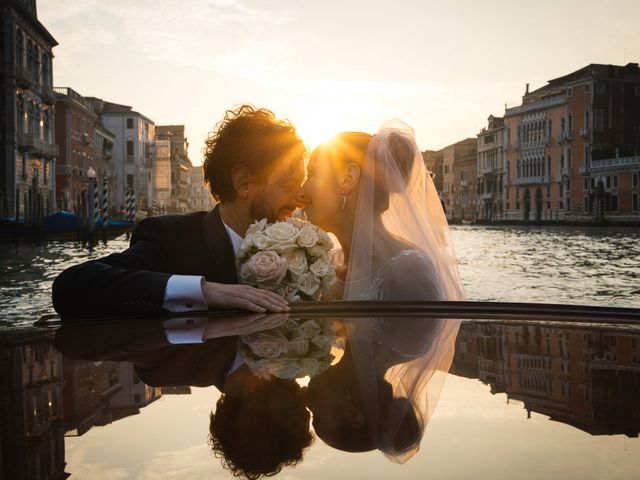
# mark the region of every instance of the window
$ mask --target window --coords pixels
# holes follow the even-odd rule
[[[126,121],[126,128],[129,129],[133,129],[133,118],[127,118]]]
[[[603,109],[594,109],[594,130],[598,131],[602,131],[604,127],[604,114]]]
[[[589,189],[589,182],[587,178],[585,178],[584,181],[584,185],[583,187],[584,191],[588,191]]]
[[[637,211],[639,210],[638,201],[638,194],[636,194],[634,193],[632,197],[632,209],[633,211]]]
[[[618,186],[618,175],[613,175],[613,188],[617,188]]]
[[[584,145],[584,165],[587,166],[589,165],[590,161],[589,149],[589,145]]]
[[[616,195],[612,195],[611,198],[611,210],[616,211],[618,210],[618,196]]]
[[[606,85],[603,83],[599,82],[597,85],[596,89],[597,93],[604,93],[606,89]]]
[[[633,177],[632,183],[633,181],[633,187],[637,187],[638,186],[639,178],[640,174],[638,173],[634,173],[632,179]]]
[[[585,212],[589,212],[589,202],[588,197],[584,197],[584,208],[583,208]]]
[[[567,88],[567,95],[568,97],[572,97],[573,93],[573,89],[574,88],[571,87]]]
[[[611,186],[611,178],[612,177],[608,176],[606,178],[606,188],[610,188]]]
[[[133,178],[133,174],[127,174],[127,181],[126,181],[128,189],[129,188],[133,188],[133,184],[134,182]]]
[[[134,148],[133,141],[131,140],[127,140],[126,145],[126,154],[129,156],[133,156],[134,154]]]

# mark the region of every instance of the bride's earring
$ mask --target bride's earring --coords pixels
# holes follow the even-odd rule
[[[342,192],[341,205],[341,210],[345,210],[346,208],[347,202],[347,198],[344,191]]]

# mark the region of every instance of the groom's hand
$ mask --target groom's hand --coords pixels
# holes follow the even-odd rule
[[[202,292],[207,303],[209,309],[240,309],[258,313],[263,313],[267,311],[276,312],[284,312],[290,310],[286,300],[280,296],[272,292],[255,288],[247,285],[229,284],[224,284],[212,282],[203,282],[202,287]]]

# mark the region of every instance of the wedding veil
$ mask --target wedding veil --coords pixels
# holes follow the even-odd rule
[[[432,178],[426,168],[411,128],[397,119],[385,124],[369,143],[362,168],[357,208],[343,300],[371,299],[370,292],[379,289],[377,300],[401,301],[440,300],[462,300],[464,296],[446,218]],[[354,320],[348,324],[349,342],[358,386],[364,402],[363,407],[374,446],[395,462],[403,463],[417,452],[426,425],[433,412],[452,360],[459,321],[447,319],[376,318]],[[392,256],[376,245],[376,217],[381,213],[385,230],[406,245],[408,255]],[[404,262],[401,269],[389,269],[389,262],[398,257]],[[380,290],[381,270],[392,272],[384,278],[384,288]]]

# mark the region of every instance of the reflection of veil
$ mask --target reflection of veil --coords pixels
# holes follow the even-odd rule
[[[370,141],[361,172],[361,180],[344,295],[343,300],[370,299],[396,301],[462,300],[464,295],[458,273],[447,223],[435,186],[426,168],[410,127],[397,120],[386,124]],[[417,452],[423,432],[434,409],[452,359],[459,321],[442,319],[409,319],[389,318],[354,321],[349,326],[349,341],[361,395],[367,400],[364,405],[367,422],[376,447],[392,460],[402,464]],[[407,246],[407,251],[391,254],[375,245],[376,220],[382,210],[382,223],[388,232]],[[380,392],[389,391],[389,384],[392,390],[392,398]],[[395,259],[400,260],[394,270]]]

